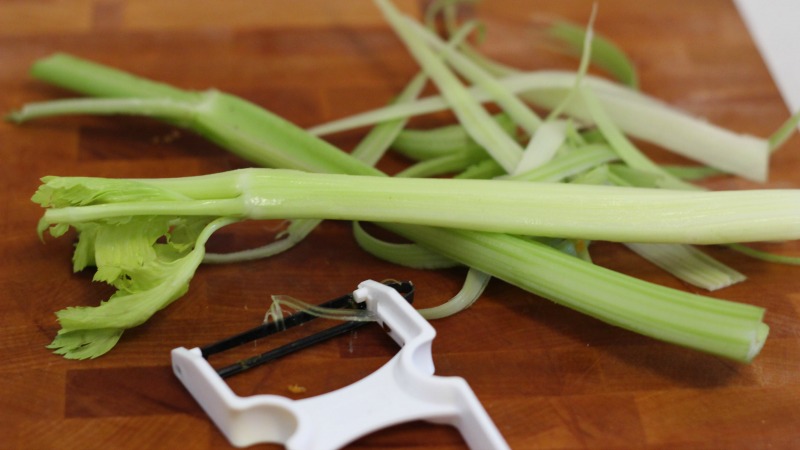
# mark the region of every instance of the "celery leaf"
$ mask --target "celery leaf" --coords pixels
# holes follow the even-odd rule
[[[48,228],[53,237],[61,236],[71,225],[79,234],[73,257],[73,267],[76,272],[95,265],[94,280],[105,282],[117,288],[116,293],[96,307],[83,306],[66,308],[56,313],[61,329],[49,348],[69,359],[83,359],[99,357],[114,347],[126,329],[140,325],[186,292],[194,273],[205,255],[204,244],[213,231],[234,220],[200,216],[185,217],[171,216],[136,215],[91,221],[62,222],[40,226],[40,233]],[[32,199],[46,207],[67,207],[114,203],[130,203],[146,199],[179,200],[185,197],[180,194],[131,180],[120,180],[46,177],[43,184]]]

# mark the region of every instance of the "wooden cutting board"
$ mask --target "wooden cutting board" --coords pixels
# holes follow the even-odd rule
[[[203,345],[258,324],[273,294],[282,293],[317,302],[349,292],[363,279],[410,279],[417,285],[417,305],[431,307],[458,291],[464,270],[420,271],[395,266],[363,253],[353,241],[348,223],[326,222],[298,247],[271,259],[233,265],[204,266],[196,274],[188,294],[144,325],[127,333],[111,353],[91,361],[68,361],[44,349],[58,329],[53,312],[72,305],[94,305],[111,294],[107,287],[91,282],[91,273],[71,273],[71,239],[39,241],[34,230],[41,211],[29,201],[40,177],[49,174],[123,177],[182,176],[216,172],[247,165],[196,136],[144,119],[74,117],[44,120],[22,126],[0,123],[1,181],[0,262],[0,448],[60,448],[231,448],[170,371],[169,350]],[[800,448],[800,269],[754,261],[725,249],[709,248],[710,253],[749,276],[749,281],[707,295],[766,307],[771,336],[759,357],[748,366],[649,340],[594,320],[495,280],[477,304],[457,316],[433,322],[439,334],[433,348],[438,374],[464,376],[513,448]],[[33,61],[54,52],[68,52],[186,88],[216,88],[246,97],[305,127],[385,104],[418,69],[369,1],[267,1],[37,0],[0,3],[0,109],[7,112],[27,102],[67,97],[71,94],[30,79],[26,72]],[[605,0],[600,2],[596,31],[616,41],[637,64],[643,91],[732,130],[767,136],[789,115],[732,3],[723,0],[654,2]],[[388,360],[397,349],[378,328],[366,328],[230,380],[238,394],[273,393],[298,398],[327,392],[360,379]],[[505,62],[527,69],[574,68],[577,62],[544,49],[536,25],[560,17],[585,24],[592,2],[488,0],[463,12],[484,21],[489,32],[481,50]],[[448,427],[413,422],[385,430],[355,442],[351,448],[464,449],[460,434]],[[595,263],[677,289],[696,291],[614,244],[597,243],[592,246]],[[214,250],[244,248],[269,241],[276,223],[256,223],[220,232],[209,246]],[[772,160],[769,187],[799,188],[800,140],[793,138]],[[712,180],[708,186],[721,189],[761,187],[730,176]],[[364,133],[360,130],[331,137],[333,143],[349,150]],[[766,246],[777,253],[800,254],[797,242]],[[408,163],[392,154],[380,166],[393,172]],[[642,147],[660,161],[684,162],[653,147]],[[401,1],[403,10],[420,15],[421,2]],[[418,120],[420,126],[440,124],[449,118],[438,116]]]

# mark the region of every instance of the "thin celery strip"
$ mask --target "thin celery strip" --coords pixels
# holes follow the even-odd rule
[[[782,126],[771,135],[768,139],[770,153],[773,153],[783,146],[788,139],[796,132],[797,127],[800,122],[800,110],[794,114],[782,124]]]
[[[573,117],[590,123],[597,119],[594,113],[596,106],[600,105],[613,123],[628,135],[653,143],[673,152],[700,162],[755,181],[766,181],[769,155],[767,140],[746,135],[733,133],[678,111],[653,99],[603,80],[587,77],[584,93],[591,89],[593,105],[587,105],[587,95],[579,96],[565,107],[565,113]],[[523,98],[545,108],[561,104],[565,94],[561,89],[529,90],[522,94]],[[510,82],[520,82],[524,84],[533,80],[521,81],[509,77]]]
[[[310,173],[283,169],[241,169],[217,174],[182,178],[123,180],[99,178],[47,178],[33,199],[47,208],[41,224],[77,223],[131,216],[186,215],[225,216],[254,219],[305,218],[395,222],[529,235],[624,242],[666,242],[711,244],[800,238],[800,190],[689,191],[550,183],[480,180],[419,179]],[[93,204],[93,197],[110,190],[140,189],[141,185],[160,191],[152,196],[146,188],[139,201]]]
[[[653,244],[627,243],[626,246],[636,253],[682,280],[693,285],[712,291],[720,289],[745,280],[745,276],[739,272],[721,263],[695,247],[690,245],[672,244]]]
[[[427,319],[431,320],[445,318],[456,314],[468,308],[477,301],[484,291],[491,279],[491,276],[475,269],[469,269],[463,285],[459,292],[449,300],[442,304],[434,307],[419,309],[419,313]]]
[[[452,124],[429,129],[403,129],[392,143],[392,150],[417,161],[422,161],[464,151],[472,152],[488,156],[485,150],[473,140],[460,124]],[[504,131],[513,136],[516,130],[515,124],[504,114],[497,114],[492,117]]]
[[[453,177],[457,179],[488,179],[501,176],[506,173],[502,167],[494,160],[490,158],[488,158],[467,168],[462,172]]]
[[[359,222],[355,222],[353,228],[353,234],[356,241],[362,249],[375,256],[383,260],[404,266],[419,269],[441,269],[454,267],[458,265],[456,262],[424,248],[416,244],[408,243],[397,243],[384,241],[373,236],[364,229]]]
[[[375,165],[389,148],[400,136],[408,121],[408,117],[399,117],[378,124],[351,152],[351,156],[371,166]],[[423,71],[414,77],[392,103],[398,105],[410,103],[418,98],[427,83],[428,78]],[[472,25],[465,25],[457,30],[449,41],[444,45],[444,49],[456,47],[467,37],[472,30]]]
[[[580,92],[580,85],[587,71],[591,57],[591,45],[594,33],[593,27],[597,12],[597,4],[594,3],[584,39],[583,50],[575,80],[575,84],[561,103],[551,110],[543,124],[535,131],[524,152],[522,159],[511,175],[518,175],[535,169],[547,163],[554,157],[556,153],[567,140],[570,122],[558,119],[562,111],[575,95]]]
[[[465,4],[475,4],[479,0],[433,0],[426,8],[424,12],[423,22],[425,26],[432,30],[436,30],[436,16],[441,14],[443,19],[444,25],[448,32],[451,33],[457,28],[457,6],[462,3]]]
[[[740,244],[730,244],[728,247],[741,253],[754,258],[768,262],[790,265],[800,265],[800,257],[794,256],[776,254],[764,251],[758,250],[748,246]]]
[[[684,180],[700,180],[715,176],[723,175],[724,172],[714,168],[702,166],[687,166],[665,165],[660,165],[664,170],[675,176]]]
[[[436,85],[459,120],[470,133],[474,140],[482,145],[493,158],[508,171],[513,170],[522,154],[522,148],[511,138],[498,127],[489,114],[469,93],[458,79],[414,31],[402,14],[388,0],[374,0],[386,19],[406,45],[408,49],[426,73]]]
[[[406,17],[406,23],[436,50],[440,52],[446,61],[458,72],[473,84],[480,87],[524,130],[529,134],[533,134],[540,125],[542,121],[530,107],[523,102],[504,86],[494,77],[461,53],[455,48],[449,47],[437,36],[412,19]]]
[[[571,177],[570,182],[574,184],[595,185],[603,185],[626,186],[624,183],[620,183],[613,179],[613,175],[610,173],[609,164],[602,164]]]
[[[567,126],[566,122],[559,120],[550,120],[541,125],[533,135],[528,144],[519,163],[511,174],[511,176],[519,175],[541,167],[551,161],[566,140],[566,132]]]
[[[613,77],[631,88],[638,89],[638,75],[634,64],[620,48],[612,41],[606,37],[595,34],[591,41],[591,47],[592,63],[610,73]],[[565,21],[558,21],[546,29],[549,36],[565,44],[575,55],[580,55],[584,52],[587,31],[581,26]]]
[[[264,324],[271,320],[277,323],[283,322],[283,311],[284,307],[297,311],[309,314],[316,317],[323,318],[346,321],[369,322],[378,320],[378,316],[376,312],[367,309],[347,308],[335,308],[323,307],[303,301],[288,295],[271,295],[272,304],[265,317]]]
[[[657,176],[659,187],[675,189],[697,189],[697,187],[671,175],[662,169],[634,146],[617,126],[604,110],[602,105],[592,91],[584,86],[581,90],[581,97],[598,128],[611,146],[625,163],[631,167]]]
[[[595,167],[618,159],[617,154],[612,151],[607,145],[601,144],[589,144],[577,149],[566,153],[553,159],[549,162],[532,170],[513,176],[508,177],[506,179],[522,181],[555,182],[560,181]]]
[[[391,143],[395,142],[400,134],[407,124],[408,118],[399,118],[377,124],[358,144],[351,153],[353,157],[371,166],[376,164],[390,147]],[[425,86],[427,78],[424,74],[420,73],[413,78],[402,92],[397,97],[393,102],[395,104],[403,104],[411,102],[418,98]]]
[[[612,185],[632,187],[658,188],[662,187],[660,184],[661,179],[659,175],[654,173],[633,168],[624,164],[608,164],[608,178]]]
[[[484,155],[467,152],[462,152],[453,154],[441,156],[437,158],[427,160],[414,164],[395,174],[396,177],[418,178],[439,176],[449,174],[458,173],[479,162],[485,158],[485,153]]]
[[[243,250],[225,253],[206,253],[203,262],[218,264],[248,261],[270,257],[289,250],[304,240],[322,221],[317,219],[305,219],[303,220],[291,220],[285,230],[278,234],[274,241],[262,246]]]
[[[573,87],[562,100],[561,102],[552,109],[547,118],[548,121],[560,116],[565,108],[572,100],[581,91],[580,87],[588,71],[589,65],[591,61],[592,53],[592,43],[594,39],[594,24],[597,14],[597,3],[594,3],[591,12],[590,17],[583,40],[583,47],[580,58],[579,67],[576,72],[575,81]]]

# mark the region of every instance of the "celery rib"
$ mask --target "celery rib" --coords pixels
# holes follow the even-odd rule
[[[606,322],[648,336],[742,361],[750,361],[762,346],[769,328],[761,321],[764,311],[758,307],[727,302],[670,289],[623,275],[580,260],[544,245],[510,236],[463,230],[448,230],[383,223],[384,227],[448,257],[510,283]],[[564,280],[564,273],[570,273],[569,280]]]
[[[153,201],[144,194],[139,201],[62,207],[46,210],[43,220],[48,223],[77,223],[129,216],[167,215],[227,216],[260,220],[290,218],[384,221],[537,236],[630,242],[665,242],[707,244],[795,239],[800,238],[800,190],[688,191],[512,181],[432,179],[417,179],[309,173],[283,169],[241,169],[212,175],[167,179],[122,180],[79,178],[71,186],[68,178],[51,178],[40,189],[37,198],[70,198],[70,188],[81,187],[81,193],[99,189],[113,189],[116,183],[126,186],[141,184],[178,197],[185,196],[192,200],[162,200],[163,194]],[[81,196],[74,201],[85,202]]]

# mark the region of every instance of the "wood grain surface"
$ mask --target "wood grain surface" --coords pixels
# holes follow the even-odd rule
[[[179,176],[211,173],[248,165],[198,137],[146,119],[74,117],[45,120],[20,126],[0,123],[0,265],[0,447],[27,449],[231,448],[170,371],[169,350],[202,345],[258,324],[273,294],[282,293],[317,302],[349,292],[363,279],[410,279],[417,285],[417,305],[431,307],[458,291],[465,272],[461,269],[425,272],[398,267],[364,254],[352,240],[348,223],[326,222],[298,247],[274,258],[249,263],[200,267],[186,295],[144,325],[126,333],[113,352],[92,361],[68,361],[44,349],[58,329],[53,312],[72,305],[95,305],[110,294],[108,287],[91,282],[91,273],[71,273],[72,240],[38,239],[34,230],[41,211],[29,199],[42,176],[51,174],[124,177]],[[656,342],[604,324],[495,280],[474,308],[435,323],[434,359],[438,374],[464,376],[513,448],[708,448],[761,449],[800,448],[800,268],[757,262],[719,247],[707,251],[748,275],[749,281],[708,295],[767,307],[771,335],[761,355],[748,366]],[[385,104],[418,69],[370,2],[344,0],[252,1],[13,0],[0,2],[0,110],[7,112],[27,102],[72,96],[28,77],[31,62],[56,51],[68,52],[186,88],[201,89],[213,87],[246,97],[305,127]],[[616,41],[636,62],[643,90],[676,106],[734,130],[767,137],[789,115],[733,5],[725,0],[652,2],[600,0],[596,30]],[[397,349],[379,329],[366,328],[229,380],[238,394],[273,393],[297,398],[325,393],[364,377],[389,359]],[[486,0],[464,12],[484,20],[489,34],[481,49],[500,60],[528,69],[576,67],[576,61],[547,51],[538,41],[536,24],[559,17],[585,23],[592,5],[589,1]],[[465,449],[454,428],[412,422],[375,433],[352,444],[352,448]],[[695,291],[613,243],[594,244],[595,263],[670,287]],[[270,240],[276,224],[269,221],[222,230],[210,243],[211,250],[242,248]],[[800,139],[794,138],[772,160],[769,187],[799,187]],[[721,189],[761,187],[730,176],[711,179],[708,186]],[[361,130],[330,137],[335,144],[349,150],[363,134]],[[777,253],[800,255],[798,243],[763,244]],[[391,173],[408,163],[391,154],[380,166]],[[684,161],[645,144],[643,148],[659,161]],[[397,4],[417,16],[424,4],[409,0]],[[418,120],[420,126],[445,123],[446,115]],[[289,385],[306,387],[305,394],[290,393]]]

